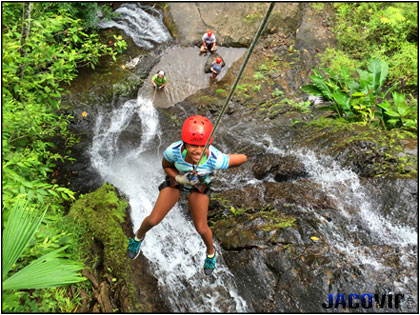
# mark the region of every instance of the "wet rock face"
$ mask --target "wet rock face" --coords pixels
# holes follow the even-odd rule
[[[299,162],[295,156],[290,156],[280,157],[277,155],[268,153],[257,157],[257,163],[254,164],[253,169],[254,174],[256,178],[260,180],[267,176],[272,177],[275,181],[280,182],[297,179],[307,176],[303,163]]]
[[[174,2],[169,4],[168,12],[174,25],[172,31],[177,41],[183,45],[200,45],[203,34],[210,28],[215,35],[218,45],[233,47],[246,47],[250,44],[257,29],[265,14],[268,4],[266,3],[219,3],[203,2],[194,4]],[[298,3],[277,3],[274,8],[266,28],[268,31],[281,33],[287,35],[294,33],[300,22],[302,14],[301,7],[302,5]]]
[[[210,69],[212,65],[216,60],[217,57],[220,57],[222,60],[221,64],[222,68],[225,66],[225,63],[222,56],[221,56],[217,53],[212,53],[214,54],[210,54],[204,66],[204,72],[207,73],[211,73],[211,69]]]
[[[328,303],[328,294],[340,292],[345,294],[370,292],[380,294],[403,291],[415,295],[414,283],[400,284],[403,277],[411,278],[414,272],[406,266],[415,260],[409,249],[401,250],[400,246],[377,237],[366,222],[357,215],[362,210],[355,204],[338,205],[342,202],[328,192],[308,173],[297,157],[264,152],[251,144],[241,151],[248,155],[248,164],[226,172],[228,176],[247,176],[254,179],[252,184],[218,190],[212,197],[209,210],[209,221],[215,237],[222,247],[224,260],[234,275],[241,295],[245,299],[250,310],[257,313],[270,312],[326,312],[321,304]],[[416,180],[398,179],[365,180],[364,182],[373,217],[378,210],[392,224],[416,228],[418,186]],[[372,143],[360,142],[361,148],[368,150]],[[285,174],[284,180],[275,181],[277,173]],[[347,246],[354,252],[354,257],[346,251]],[[374,253],[375,260],[371,260],[369,253]],[[221,181],[217,184],[223,186],[225,182]]]

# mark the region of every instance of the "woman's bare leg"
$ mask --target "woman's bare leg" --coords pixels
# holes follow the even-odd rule
[[[179,189],[170,187],[166,187],[160,191],[159,195],[151,214],[144,219],[139,229],[136,234],[137,238],[140,239],[144,238],[145,234],[153,227],[161,222],[161,221],[172,208],[180,198],[180,193]]]
[[[209,202],[209,197],[205,194],[196,192],[192,192],[189,197],[189,204],[190,210],[195,227],[197,231],[201,236],[207,248],[207,254],[211,256],[214,252],[212,232],[208,226],[207,219],[208,208]]]

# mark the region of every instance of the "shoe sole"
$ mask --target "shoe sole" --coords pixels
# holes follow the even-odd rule
[[[139,256],[140,252],[140,249],[136,256],[132,258],[127,255],[129,259],[133,260],[137,258]]]
[[[213,274],[211,273],[215,270],[213,269],[204,269],[205,276],[206,274],[207,276]]]

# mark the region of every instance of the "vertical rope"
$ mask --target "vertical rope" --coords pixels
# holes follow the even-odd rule
[[[239,81],[246,66],[248,62],[252,52],[266,24],[274,6],[275,2],[271,2],[267,10],[264,18],[260,25],[248,50],[247,54],[241,67],[239,71],[238,75],[222,108],[214,125],[214,127],[205,145],[199,160],[195,166],[194,171],[197,169],[200,162],[203,157],[211,139],[220,122],[221,118],[224,114],[227,108],[227,106],[234,92]]]

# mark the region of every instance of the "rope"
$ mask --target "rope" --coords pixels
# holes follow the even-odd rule
[[[259,27],[256,33],[249,49],[242,65],[239,71],[238,75],[222,108],[214,125],[214,127],[205,145],[198,162],[194,167],[195,172],[200,162],[203,157],[211,139],[220,122],[221,118],[224,114],[227,108],[227,106],[235,90],[238,83],[247,64],[249,60],[251,54],[265,26],[267,22],[275,3],[276,2],[271,2],[268,8],[264,18]]]

